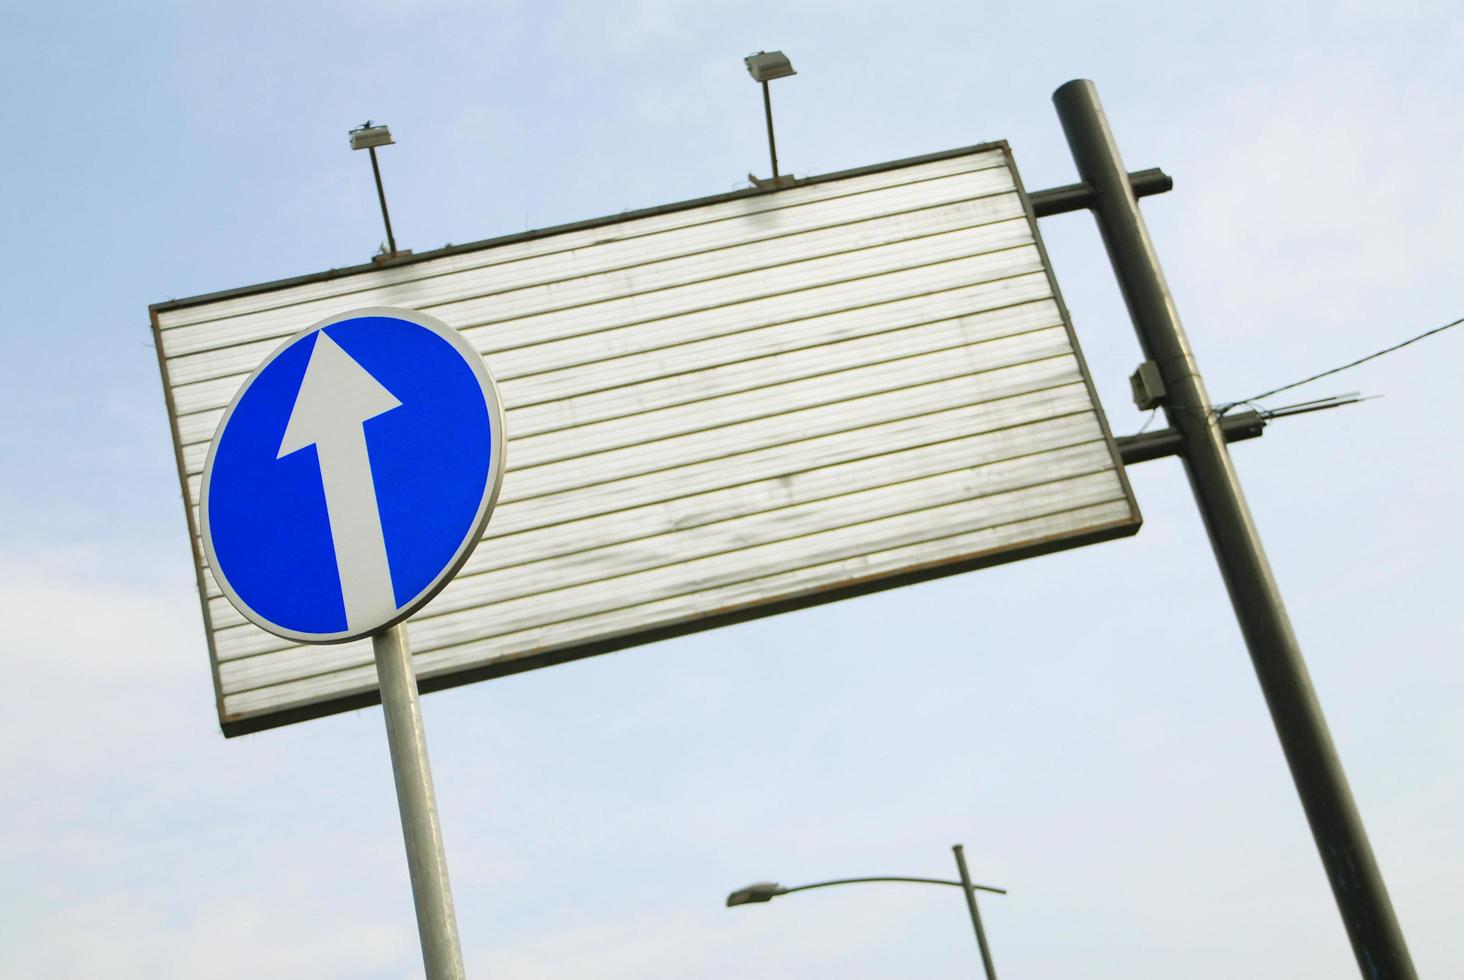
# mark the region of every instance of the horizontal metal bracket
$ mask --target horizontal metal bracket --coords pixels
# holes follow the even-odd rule
[[[1217,409],[1218,423],[1226,444],[1259,437],[1270,420],[1358,403],[1364,399],[1356,393],[1332,396],[1280,408],[1229,413],[1229,405]],[[1183,451],[1182,437],[1177,430],[1167,428],[1152,432],[1119,437],[1115,440],[1122,460],[1125,465],[1178,454]]]
[[[371,262],[373,266],[380,267],[411,261],[415,258],[411,249],[399,249],[394,252],[381,251],[372,257]]]
[[[1115,440],[1123,463],[1127,465],[1178,454],[1182,452],[1182,437],[1177,430],[1167,428],[1148,433],[1119,437]],[[1255,438],[1262,435],[1267,419],[1258,412],[1248,411],[1222,417],[1219,422],[1222,433],[1227,443]]]
[[[755,188],[762,191],[770,191],[793,186],[797,183],[797,179],[791,175],[782,175],[771,178],[760,178],[748,172],[747,178]]]
[[[1079,210],[1091,207],[1095,197],[1092,187],[1085,183],[1078,183],[1032,192],[1029,196],[1035,216],[1042,217]],[[1135,196],[1139,198],[1167,192],[1173,189],[1173,179],[1157,167],[1129,173],[1129,182]]]

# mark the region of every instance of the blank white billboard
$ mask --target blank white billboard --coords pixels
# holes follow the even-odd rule
[[[507,420],[507,466],[497,509],[477,550],[454,582],[408,623],[416,667],[423,690],[529,669],[693,630],[1135,532],[1140,519],[1004,142],[805,180],[773,192],[751,190],[254,287],[154,305],[151,310],[196,559],[222,728],[230,736],[375,702],[376,684],[370,641],[307,648],[264,632],[245,620],[221,594],[199,547],[197,503],[201,469],[221,414],[249,373],[287,337],[332,314],[369,305],[414,308],[458,328],[485,357],[499,382]]]

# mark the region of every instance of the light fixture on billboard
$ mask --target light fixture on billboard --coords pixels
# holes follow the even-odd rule
[[[765,189],[776,188],[780,184],[768,81],[797,74],[787,56],[780,51],[767,52],[763,51],[744,58],[749,75],[762,86],[772,171],[771,181],[761,181],[749,174],[755,186]]]
[[[387,237],[387,258],[393,258],[398,254],[391,225],[376,153],[377,146],[393,145],[394,141],[387,125],[375,125],[369,118],[365,123],[349,132],[351,148],[355,150],[365,149],[369,151],[377,191]]]

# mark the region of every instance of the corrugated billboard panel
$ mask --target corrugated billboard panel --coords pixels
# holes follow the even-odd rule
[[[992,144],[817,178],[772,192],[752,190],[247,289],[154,305],[152,313],[194,546],[223,729],[232,735],[372,703],[376,684],[369,641],[307,648],[265,633],[233,610],[207,569],[197,537],[199,477],[218,419],[245,378],[281,341],[329,315],[366,306],[406,307],[431,314],[461,331],[485,357],[499,381],[508,427],[507,465],[499,505],[481,543],[459,576],[408,625],[423,690],[538,667],[675,634],[1134,532],[1140,520],[1005,144]]]

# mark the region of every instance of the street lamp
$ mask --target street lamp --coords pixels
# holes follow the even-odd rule
[[[395,144],[386,125],[375,125],[369,119],[365,123],[349,132],[351,148],[355,150],[365,149],[369,151],[370,157],[388,242],[388,257],[396,257],[397,251],[391,225],[376,153],[376,147]]]
[[[754,80],[761,84],[764,98],[766,122],[770,151],[773,186],[777,186],[779,177],[768,81],[796,74],[789,59],[780,50],[772,52],[759,52],[744,59],[748,72]]]
[[[1007,895],[1006,889],[972,883],[965,860],[963,845],[957,844],[953,848],[960,879],[954,880],[897,876],[886,876],[840,879],[790,887],[767,881],[754,883],[728,894],[726,901],[727,907],[768,902],[776,896],[828,886],[875,882],[902,882],[951,886],[963,889],[987,980],[996,980],[994,968],[976,901],[976,891],[984,891]]]

